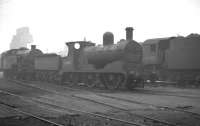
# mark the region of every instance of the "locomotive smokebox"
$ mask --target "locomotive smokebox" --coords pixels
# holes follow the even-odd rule
[[[133,40],[133,30],[135,30],[131,27],[128,27],[124,30],[126,30],[126,40]]]
[[[107,45],[111,45],[114,44],[114,37],[113,33],[109,32],[105,32],[103,35],[103,46]]]
[[[31,45],[31,50],[35,50],[36,49],[36,45]]]

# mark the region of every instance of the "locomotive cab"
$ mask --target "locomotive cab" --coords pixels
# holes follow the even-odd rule
[[[83,57],[82,56],[84,48],[92,46],[95,46],[95,44],[91,42],[87,41],[76,41],[74,42],[67,42],[66,44],[68,48],[68,55],[65,60],[64,63],[65,61],[67,65],[68,63],[68,67],[66,66],[64,66],[68,68],[67,69],[72,71],[74,70],[78,70],[76,71],[80,70],[81,63],[82,64],[84,64],[84,61],[82,59]]]

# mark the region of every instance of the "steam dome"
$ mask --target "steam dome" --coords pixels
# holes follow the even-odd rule
[[[112,32],[105,32],[103,35],[103,45],[109,45],[114,44],[114,36]]]

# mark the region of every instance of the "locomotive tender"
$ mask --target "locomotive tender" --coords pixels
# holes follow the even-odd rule
[[[1,68],[3,71],[5,79],[6,78],[17,78],[23,79],[27,78],[32,79],[32,77],[34,74],[34,58],[39,55],[40,55],[44,54],[38,48],[37,50],[35,45],[32,45],[31,48],[31,50],[23,47],[18,49],[12,49],[7,51],[3,53],[2,52],[1,63]]]
[[[134,87],[139,86],[140,82],[141,69],[142,53],[142,46],[138,43],[132,39],[133,37],[132,33],[134,28],[128,26],[126,29],[126,40],[120,40],[118,43],[114,44],[114,37],[112,33],[106,32],[103,36],[103,46],[95,46],[95,44],[91,42],[85,41],[81,41],[67,42],[66,44],[68,47],[68,57],[61,57],[55,54],[44,54],[40,51],[34,48],[29,51],[28,50],[25,56],[24,54],[20,55],[16,53],[10,54],[8,52],[3,56],[2,61],[5,62],[5,59],[8,58],[8,54],[14,57],[15,57],[15,62],[9,62],[11,66],[6,67],[7,62],[2,64],[2,68],[4,69],[5,77],[30,80],[30,79],[35,80],[66,83],[71,84],[84,84],[89,87],[102,87],[110,89],[113,89],[129,87]],[[132,79],[134,83],[128,83],[127,79]],[[20,49],[16,50],[19,51]]]
[[[160,80],[167,80],[174,81],[178,82],[183,85],[186,84],[192,84],[197,83],[200,79],[200,35],[191,34],[190,36],[184,37],[178,36],[180,37],[171,37],[165,38],[151,39],[147,40],[142,44],[143,48],[143,57],[144,73],[155,72]]]

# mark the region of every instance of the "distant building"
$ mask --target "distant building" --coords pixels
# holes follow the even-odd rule
[[[14,35],[10,44],[10,49],[16,49],[22,47],[27,47],[27,43],[28,44],[33,42],[33,38],[29,31],[29,28],[27,27],[21,27],[23,28],[18,28],[16,31],[16,35]]]

